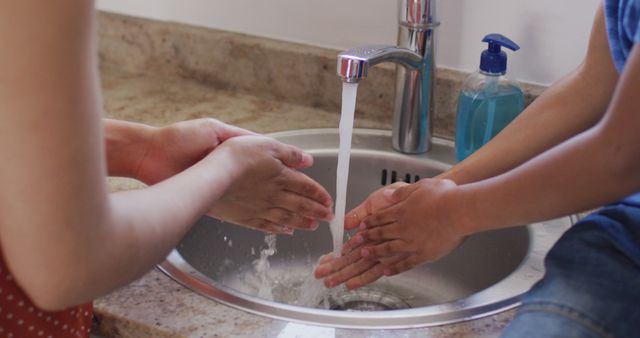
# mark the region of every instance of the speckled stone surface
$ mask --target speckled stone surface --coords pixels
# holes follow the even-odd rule
[[[340,112],[341,84],[336,74],[335,60],[339,51],[215,30],[201,28],[172,23],[154,21],[106,13],[99,15],[100,57],[103,65],[132,73],[175,76],[193,79],[217,89],[257,96],[280,103],[284,102],[331,112]],[[359,84],[356,119],[370,119],[387,122],[389,126],[392,120],[395,77],[395,68],[387,63],[371,69],[367,78]],[[451,139],[454,134],[455,114],[459,89],[468,74],[448,69],[437,69],[434,126],[434,135]],[[528,104],[545,89],[537,85],[524,84],[525,100]]]
[[[177,121],[201,117],[214,117],[226,122],[264,133],[292,129],[338,127],[339,116],[340,83],[334,73],[335,51],[230,33],[101,13],[99,17],[101,73],[106,116],[156,125],[164,125]],[[409,330],[351,330],[309,326],[272,319],[247,313],[205,298],[179,285],[160,272],[153,270],[135,282],[95,301],[96,325],[97,332],[107,337],[424,337],[496,337],[514,315],[513,310],[465,323]],[[355,126],[363,128],[390,129],[394,77],[392,67],[378,67],[360,86]],[[439,70],[437,87],[435,127],[436,135],[452,137],[457,91],[466,74],[448,70]],[[139,182],[112,177],[109,181],[112,191],[144,187]],[[540,93],[543,88],[525,85],[529,101]]]

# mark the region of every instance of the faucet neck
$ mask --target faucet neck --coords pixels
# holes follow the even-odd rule
[[[366,46],[345,51],[339,54],[337,60],[337,72],[344,82],[356,82],[367,76],[368,68],[378,63],[385,62],[393,62],[400,66],[396,71],[396,88],[392,143],[394,148],[400,152],[414,154],[426,152],[430,146],[434,105],[435,69],[435,29],[439,24],[435,18],[435,0],[400,0],[400,12],[398,38],[398,46]]]
[[[435,0],[400,0],[399,15],[399,25],[419,30],[429,29],[437,26],[440,24],[436,20]]]

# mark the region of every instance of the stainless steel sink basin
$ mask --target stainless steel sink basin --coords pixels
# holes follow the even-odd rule
[[[360,328],[404,328],[437,325],[482,317],[518,306],[520,296],[542,276],[544,255],[558,238],[574,221],[572,216],[537,224],[478,234],[467,239],[462,246],[441,260],[390,278],[384,278],[367,287],[351,292],[341,289],[327,291],[310,276],[318,257],[332,250],[331,237],[328,226],[322,226],[315,232],[296,232],[294,236],[266,236],[262,233],[205,217],[200,220],[159,268],[180,283],[200,294],[237,308],[274,318],[337,327]],[[425,155],[402,155],[391,149],[390,132],[375,130],[355,130],[353,137],[353,147],[349,180],[347,209],[356,206],[374,189],[397,180],[410,181],[433,176],[447,169],[454,160],[452,142],[435,139],[432,150]],[[315,129],[272,134],[281,141],[299,146],[315,156],[315,166],[306,172],[334,194],[338,136],[336,129]],[[259,261],[260,255],[268,257],[268,261]]]

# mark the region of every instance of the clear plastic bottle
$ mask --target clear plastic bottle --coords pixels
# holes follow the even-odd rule
[[[501,46],[517,51],[519,46],[507,38],[499,34],[489,34],[482,41],[489,43],[489,48],[482,53],[480,66],[480,70],[467,78],[463,84],[459,96],[456,123],[456,135],[455,139],[456,159],[459,163],[485,144],[496,135],[518,115],[524,108],[524,96],[521,88],[517,81],[509,79],[506,75],[507,63],[507,54],[501,50]]]

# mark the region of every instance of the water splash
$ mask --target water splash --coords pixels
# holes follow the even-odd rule
[[[267,248],[261,250],[259,259],[253,261],[253,266],[257,277],[259,281],[258,297],[268,300],[274,300],[273,293],[272,291],[274,287],[273,279],[268,274],[270,268],[269,257],[273,256],[277,252],[276,247],[276,234],[270,234],[265,236],[264,242],[267,244]]]

